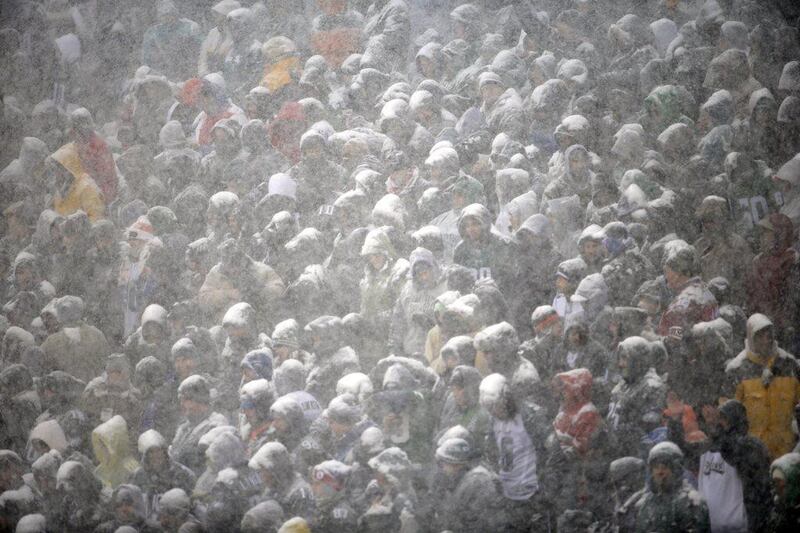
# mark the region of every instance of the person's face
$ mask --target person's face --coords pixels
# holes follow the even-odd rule
[[[242,379],[243,383],[248,383],[253,380],[258,379],[257,373],[251,368],[246,367],[242,369]]]
[[[370,266],[376,271],[380,271],[384,266],[386,262],[386,257],[381,254],[370,254],[367,256],[367,260]]]
[[[555,283],[556,289],[558,293],[566,295],[569,291],[571,287],[569,281],[562,276],[556,276]]]
[[[465,232],[467,239],[473,241],[477,241],[481,238],[483,229],[481,222],[474,218],[466,218],[464,226]]]
[[[787,181],[778,178],[773,176],[773,183],[780,192],[785,195],[789,193],[792,189],[792,184]]]
[[[189,357],[176,357],[174,360],[174,365],[175,371],[178,376],[181,380],[185,379],[195,373],[196,366],[194,358]]]
[[[55,491],[56,487],[56,482],[55,478],[45,476],[38,472],[34,472],[33,474],[36,484],[39,488],[42,493],[46,495],[51,494]]]
[[[459,210],[463,208],[466,204],[466,197],[462,193],[458,192],[453,192],[451,196],[451,205],[453,210]]]
[[[641,298],[637,304],[637,307],[644,310],[651,317],[656,315],[659,311],[659,304],[648,298]]]
[[[453,32],[456,39],[465,39],[467,35],[466,27],[463,23],[456,21],[453,25]]]
[[[668,287],[672,290],[677,290],[685,283],[686,277],[682,274],[673,270],[668,266],[664,266],[664,274]]]
[[[434,70],[434,63],[428,58],[422,57],[418,59],[418,64],[421,74],[426,78],[433,78],[435,73]]]
[[[188,418],[192,418],[205,412],[207,408],[207,406],[196,401],[191,399],[183,398],[181,401],[181,409],[184,416]]]
[[[107,383],[109,387],[114,388],[120,388],[124,387],[126,381],[125,376],[122,371],[116,370],[111,370],[106,372],[107,378]]]
[[[414,275],[418,282],[423,285],[428,285],[432,282],[433,278],[433,274],[431,269],[429,265],[419,265],[415,270]]]
[[[121,503],[116,506],[115,511],[116,517],[118,522],[124,524],[128,524],[132,523],[136,521],[136,510],[132,503],[128,502],[124,502],[126,503]]]
[[[761,251],[765,253],[771,252],[774,248],[776,243],[775,233],[772,231],[767,229],[763,229],[760,233],[759,243]]]
[[[407,184],[410,180],[413,175],[413,170],[404,168],[395,171],[391,173],[390,177],[391,181],[399,185],[403,186]]]
[[[270,488],[274,485],[274,477],[269,469],[262,469],[264,468],[258,470],[259,476],[262,482],[265,487]]]
[[[602,252],[602,244],[598,241],[591,240],[583,243],[582,248],[582,254],[587,260],[593,261],[599,258]]]
[[[753,337],[753,349],[757,354],[766,355],[771,354],[774,342],[774,332],[772,327],[767,327],[756,333]]]
[[[663,492],[672,484],[673,478],[673,473],[668,465],[656,463],[650,467],[652,480],[657,492]]]
[[[251,426],[255,426],[259,424],[256,408],[243,408],[241,410],[246,419]]]
[[[503,94],[504,90],[502,86],[494,83],[489,83],[480,89],[481,96],[486,105],[490,106],[494,104],[499,98]]]
[[[469,407],[466,392],[464,388],[457,386],[452,386],[450,389],[453,395],[453,398],[457,406],[462,409]]]
[[[451,479],[456,478],[460,474],[463,467],[462,465],[456,465],[448,463],[439,463],[439,468],[441,468],[443,473],[447,478]]]
[[[161,471],[168,466],[168,457],[165,449],[161,448],[153,448],[148,452],[147,457],[146,466],[152,471],[158,472]]]
[[[630,374],[629,369],[630,365],[629,362],[628,357],[620,355],[618,358],[617,365],[621,375],[624,377],[628,377]]]
[[[286,434],[290,428],[288,423],[284,417],[280,416],[275,416],[272,421],[272,426],[277,434]]]
[[[275,366],[276,368],[282,364],[282,363],[290,358],[291,354],[291,348],[284,346],[280,345],[273,348],[273,354],[275,358]]]
[[[19,267],[14,270],[15,284],[20,289],[26,290],[32,287],[34,281],[33,270],[29,267],[25,266],[23,267]]]
[[[352,427],[352,425],[344,422],[329,420],[329,427],[334,436],[338,438],[346,434]]]
[[[580,176],[584,174],[588,166],[588,161],[584,155],[580,154],[570,158],[569,163],[570,170],[571,174]]]
[[[322,147],[319,143],[311,143],[303,148],[302,157],[305,160],[313,161],[317,161],[322,159],[324,153]]]
[[[153,322],[147,322],[142,327],[142,336],[145,341],[150,344],[157,344],[165,340],[166,335],[162,326]]]
[[[567,336],[567,340],[570,346],[576,347],[582,345],[582,334],[577,329],[572,329]]]
[[[777,476],[772,476],[772,487],[778,501],[782,501],[784,499],[786,484],[786,482],[784,478]]]

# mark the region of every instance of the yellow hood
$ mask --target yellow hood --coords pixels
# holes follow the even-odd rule
[[[80,159],[77,148],[74,143],[69,143],[64,145],[51,155],[50,157],[57,162],[72,174],[77,179],[86,173],[81,162]]]

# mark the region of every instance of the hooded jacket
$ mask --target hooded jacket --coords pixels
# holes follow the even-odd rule
[[[67,188],[57,191],[53,199],[54,211],[63,216],[67,216],[79,210],[85,211],[92,222],[105,217],[105,201],[102,193],[96,184],[86,172],[81,162],[78,149],[74,143],[70,143],[63,146],[49,157],[73,176]]]
[[[603,421],[591,400],[592,380],[592,375],[585,367],[557,374],[555,378],[562,392],[562,399],[559,412],[553,423],[556,434],[563,446],[569,446],[573,448],[580,454],[588,452],[593,439]]]
[[[416,353],[423,353],[427,332],[433,325],[433,313],[435,300],[446,288],[441,277],[438,264],[432,252],[424,248],[417,248],[411,254],[409,259],[410,267],[408,273],[408,279],[399,294],[393,310],[390,339],[395,348],[395,355],[404,354],[410,358]],[[414,275],[415,270],[420,265],[426,265],[430,271],[431,280],[424,286],[415,280]]]
[[[783,331],[787,327],[796,322],[799,302],[792,289],[799,283],[800,269],[797,252],[793,249],[794,229],[792,222],[786,215],[774,213],[758,222],[759,229],[774,233],[774,245],[772,249],[763,251],[754,258],[745,281],[748,310],[766,315],[772,319],[779,331]]]
[[[129,451],[129,436],[126,421],[118,415],[96,427],[92,433],[92,443],[94,454],[97,459],[98,463],[95,473],[105,487],[113,489],[128,480],[140,465]]]
[[[111,352],[111,348],[104,334],[95,327],[78,320],[68,324],[64,324],[61,330],[48,336],[42,344],[41,348],[45,355],[45,366],[49,371],[56,370],[62,370],[68,372],[80,380],[88,382],[101,374],[105,364],[105,359]],[[65,301],[68,306],[83,306],[80,299]]]
[[[625,357],[628,363],[627,374],[612,390],[607,420],[610,428],[618,435],[623,453],[639,455],[642,438],[661,423],[661,414],[666,405],[667,386],[653,369],[653,345],[642,337],[629,337],[619,344],[617,350],[617,358]]]
[[[511,244],[493,231],[490,211],[486,207],[480,204],[472,204],[463,208],[458,220],[458,229],[461,239],[454,252],[454,263],[461,265],[472,270],[476,280],[487,278],[494,279],[503,291],[513,282],[513,264],[510,260]],[[465,228],[467,219],[476,220],[481,226],[480,236],[477,241],[468,240]]]
[[[651,450],[648,457],[648,467],[658,464],[667,466],[672,472],[671,485],[662,491],[656,491],[651,478],[644,492],[635,504],[637,514],[635,532],[644,533],[653,531],[674,532],[682,531],[694,533],[698,533],[710,531],[707,505],[700,495],[683,480],[683,452],[672,442],[662,442]]]
[[[726,397],[734,397],[746,407],[749,426],[749,433],[765,443],[773,459],[792,450],[796,440],[792,427],[795,406],[800,400],[800,382],[796,376],[798,372],[798,364],[794,357],[778,347],[776,341],[769,353],[759,354],[753,352],[753,336],[766,328],[774,328],[773,322],[763,314],[754,314],[747,320],[747,337],[744,350],[726,365]]]

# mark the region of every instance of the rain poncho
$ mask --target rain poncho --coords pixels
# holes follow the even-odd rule
[[[94,472],[106,488],[113,488],[126,481],[135,471],[140,466],[129,450],[129,436],[126,421],[121,416],[117,415],[95,428],[92,433],[92,444],[94,453],[99,463]]]

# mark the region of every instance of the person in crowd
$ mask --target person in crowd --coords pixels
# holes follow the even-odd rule
[[[796,531],[800,478],[796,425],[800,417],[798,226],[800,222],[800,11],[789,1],[324,0],[96,2],[8,0],[0,12],[0,259],[0,531],[166,531],[338,531],[423,533],[489,531]]]

